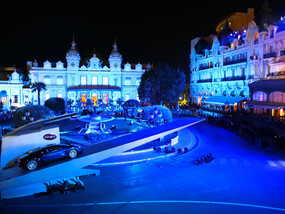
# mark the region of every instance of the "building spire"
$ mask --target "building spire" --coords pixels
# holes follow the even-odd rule
[[[113,46],[113,51],[118,51],[116,41],[117,40],[115,35],[115,42]]]

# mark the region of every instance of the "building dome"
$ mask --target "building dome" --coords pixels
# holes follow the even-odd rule
[[[76,42],[75,44],[74,40],[71,44],[71,49],[67,52],[66,57],[78,57],[79,55],[79,54],[75,46],[76,46]]]

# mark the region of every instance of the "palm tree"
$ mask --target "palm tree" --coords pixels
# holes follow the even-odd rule
[[[38,105],[40,105],[40,94],[41,90],[46,90],[46,84],[43,82],[34,82],[36,83],[32,83],[31,87],[32,91],[33,92],[37,91],[38,93]]]

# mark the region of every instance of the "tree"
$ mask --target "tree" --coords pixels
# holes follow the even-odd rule
[[[183,91],[185,90],[186,83],[185,82],[185,74],[178,69],[173,69],[167,64],[159,64],[156,68],[146,71],[142,76],[140,85],[138,89],[138,92],[140,100],[143,104],[148,103],[152,105],[158,104],[162,105],[164,103],[177,103],[178,99]]]
[[[35,121],[40,119],[44,119],[50,117],[51,115],[50,110],[49,108],[45,106],[35,105],[29,105],[25,106],[16,110],[13,114],[13,120],[16,128],[17,127],[27,124],[29,122]],[[23,120],[23,116],[26,116],[26,112],[29,112],[29,121],[27,117],[25,120]]]
[[[36,83],[32,83],[31,87],[32,91],[33,92],[37,91],[38,95],[38,105],[40,105],[40,94],[41,90],[46,90],[46,84],[42,82],[34,82]]]
[[[51,98],[47,100],[46,99],[44,106],[45,106],[52,110],[57,114],[61,113],[65,111],[65,101],[61,98]]]

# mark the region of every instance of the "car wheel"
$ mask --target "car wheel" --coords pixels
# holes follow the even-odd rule
[[[27,169],[31,171],[36,169],[38,165],[37,161],[35,160],[30,160],[27,164]]]
[[[78,153],[77,150],[73,149],[72,149],[68,152],[68,156],[71,158],[75,158],[76,157]]]

